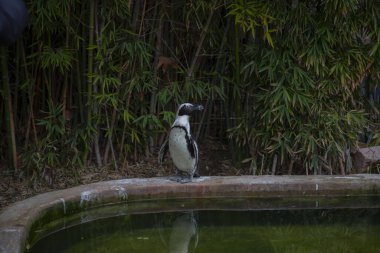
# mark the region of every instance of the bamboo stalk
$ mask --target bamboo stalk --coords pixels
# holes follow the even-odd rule
[[[205,110],[202,115],[202,116],[196,137],[198,140],[201,135],[201,131],[203,127],[204,128],[204,132],[203,137],[208,136],[212,110],[212,107],[214,103],[213,99],[209,98],[208,98],[206,103]],[[226,62],[224,57],[222,57],[223,50],[224,50],[226,45],[228,32],[230,28],[230,20],[228,20],[226,27],[224,31],[223,38],[221,44],[219,48],[217,61],[215,65],[215,72],[217,73],[221,72],[224,67]],[[219,75],[217,75],[213,78],[212,83],[213,85],[217,85],[217,84],[220,79]],[[207,119],[207,123],[205,125],[204,123],[205,119]],[[222,60],[224,60],[223,62],[222,64]]]
[[[345,175],[345,169],[343,160],[340,156],[338,159],[340,171],[341,175]]]
[[[132,15],[132,26],[135,32],[136,30],[136,33],[138,29],[137,25],[137,23],[139,16],[140,9],[141,3],[143,1],[139,0],[136,0],[135,2],[134,0]]]
[[[100,146],[99,142],[100,136],[100,130],[98,125],[98,121],[97,120],[93,122],[95,131],[94,142],[94,149],[98,168],[102,166],[102,158],[100,150]],[[99,49],[100,51],[101,49],[101,34],[100,36],[101,30],[100,32],[98,17],[96,16],[94,20],[94,24],[95,24],[94,30],[96,37],[96,42]],[[98,104],[92,100],[92,102],[91,106],[93,110],[94,115],[98,116],[99,112]],[[92,93],[96,95],[98,94],[98,82],[94,82],[95,83],[92,83],[92,90],[93,89]],[[94,13],[97,13],[98,6],[98,2],[96,1],[95,0]],[[92,68],[92,70],[96,73],[101,71],[97,68]],[[92,82],[95,81],[92,78]]]
[[[21,51],[21,55],[23,63],[25,75],[25,78],[31,82],[29,86],[28,87],[27,94],[29,101],[27,117],[27,131],[26,131],[24,147],[26,148],[28,146],[29,142],[30,128],[33,132],[34,142],[37,143],[37,132],[35,124],[34,109],[34,89],[35,83],[34,80],[36,79],[31,77],[28,71],[28,66],[26,58],[25,47],[23,46]]]
[[[96,0],[91,0],[90,3],[89,24],[88,35],[89,41],[88,39],[88,44],[87,55],[88,57],[87,66],[87,118],[86,123],[87,121],[87,129],[91,129],[92,127],[92,114],[93,104],[92,100],[93,90],[93,77],[94,55],[94,47],[93,49],[94,41],[94,32],[95,8],[95,4]],[[84,152],[84,157],[83,159],[86,164],[88,156],[90,150],[86,149]]]
[[[276,174],[276,169],[277,167],[278,157],[276,153],[273,158],[272,168],[271,170],[271,174],[274,175]]]
[[[82,38],[84,38],[81,43],[81,50],[77,52],[78,57],[77,72],[77,80],[79,97],[78,102],[79,100],[79,109],[81,122],[85,124],[87,123],[87,116],[88,118],[87,111],[89,106],[88,102],[88,94],[86,94],[88,87],[88,78],[86,78],[86,73],[88,73],[87,63],[88,57],[87,53],[88,43],[85,38],[87,38],[88,33],[87,26],[82,25],[80,30]],[[81,1],[81,14],[86,20],[87,16],[87,1]],[[84,163],[86,163],[86,159],[84,159]],[[84,153],[88,152],[86,149]],[[86,155],[82,156],[86,158]]]
[[[20,118],[18,118],[17,114],[18,110],[19,98],[19,93],[17,88],[20,84],[20,61],[20,41],[19,39],[16,43],[16,57],[15,80],[15,88],[13,93],[14,95],[13,104],[13,108],[14,112],[17,112],[14,115],[14,121],[16,122],[20,122]],[[20,115],[21,118],[24,115]],[[16,125],[15,128],[17,129]],[[12,90],[11,93],[12,95]]]
[[[112,140],[112,134],[114,126],[113,125],[111,126],[109,122],[107,110],[105,110],[106,118],[106,122],[108,130],[109,128],[110,134],[108,134],[108,144],[106,144],[110,147],[113,160],[114,166],[114,167],[117,171],[118,167],[115,152]],[[116,113],[116,112],[115,108],[114,108],[112,117],[114,118],[114,117]],[[112,118],[112,125],[114,121]]]
[[[4,97],[5,117],[5,121],[7,132],[7,137],[8,163],[11,168],[16,172],[18,171],[17,160],[17,151],[15,134],[14,119],[13,111],[12,106],[12,99],[10,91],[9,75],[8,68],[8,48],[5,46],[0,46],[1,54],[1,65],[2,77]]]
[[[157,81],[155,86],[152,90],[150,98],[149,114],[156,114],[157,110],[156,111],[157,101],[157,95],[159,84],[159,73],[157,68],[156,68],[160,55],[161,57],[162,51],[162,40],[164,25],[164,15],[165,1],[163,0],[162,5],[161,12],[156,35],[156,44],[155,48],[156,50],[154,62],[154,76]],[[148,144],[146,147],[145,151],[145,155],[148,156],[154,149],[154,141],[153,136],[149,135],[148,138]]]
[[[240,90],[241,84],[241,80],[240,75],[241,71],[240,62],[240,39],[239,28],[237,24],[236,23],[234,27],[235,37],[235,68],[234,77],[235,81],[234,82],[235,88],[233,88],[237,91]],[[242,115],[241,100],[240,94],[236,96],[233,93],[232,96],[234,100],[235,114],[236,120],[235,125],[239,125],[241,122]],[[242,156],[240,148],[234,143],[235,155],[236,153],[235,162],[238,168],[241,166],[241,156]]]
[[[144,3],[142,12],[140,26],[139,31],[138,35],[139,34],[140,37],[142,34],[143,27],[144,21],[146,10],[146,8],[147,0],[144,0]],[[139,0],[138,2],[140,2]]]
[[[293,158],[291,158],[290,163],[288,169],[288,175],[291,175],[292,173],[293,168],[294,164],[294,162],[295,162]]]
[[[263,172],[264,170],[266,157],[263,155],[261,155],[261,159],[260,174],[258,175],[263,175]]]
[[[189,77],[193,77],[200,53],[201,49],[202,49],[204,40],[205,40],[206,36],[209,31],[210,26],[213,16],[213,15],[215,11],[215,7],[214,9],[215,4],[214,4],[208,17],[206,24],[203,29],[201,35],[197,48],[192,61],[189,69],[187,73],[188,78]]]
[[[64,80],[63,85],[61,102],[62,104],[62,115],[66,120],[67,102],[68,85],[69,77],[69,72],[68,74],[67,71],[64,74]],[[70,16],[71,12],[70,11],[70,6],[68,9],[66,24],[65,44],[65,48],[68,49],[69,47],[70,36],[69,32],[70,22]]]

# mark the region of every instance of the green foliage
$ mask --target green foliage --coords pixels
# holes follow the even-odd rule
[[[155,153],[166,131],[173,122],[178,104],[189,101],[202,103],[207,106],[202,116],[192,119],[201,122],[194,125],[194,135],[215,137],[229,144],[231,155],[237,161],[251,162],[252,173],[342,173],[351,169],[350,150],[356,147],[359,133],[367,128],[370,120],[378,120],[378,102],[373,102],[380,77],[380,29],[379,25],[380,7],[375,1],[345,1],[331,0],[309,1],[256,1],[236,0],[227,2],[198,0],[194,1],[177,0],[168,2],[111,0],[107,1],[36,0],[26,1],[30,12],[30,23],[19,42],[10,47],[8,64],[16,127],[17,146],[23,147],[21,152],[23,171],[38,178],[46,171],[72,167],[111,164],[116,168],[128,160],[138,160]],[[363,90],[372,100],[363,103]],[[6,108],[1,103],[0,114]]]
[[[274,18],[269,14],[268,5],[265,1],[257,1],[237,0],[236,2],[232,2],[228,7],[229,11],[227,16],[233,16],[235,20],[235,24],[237,24],[242,28],[244,32],[251,32],[253,37],[256,37],[256,28],[262,28],[264,32],[264,36],[268,43],[273,47],[273,41],[270,33],[275,31],[274,29],[270,29],[269,25],[272,23]]]
[[[254,160],[265,158],[267,169],[278,158],[281,173],[288,173],[289,164],[295,163],[307,169],[306,173],[332,173],[335,167],[347,172],[351,169],[349,151],[356,148],[358,136],[368,125],[368,118],[357,95],[356,90],[376,59],[369,52],[370,45],[358,39],[360,30],[371,30],[371,19],[362,19],[364,13],[371,12],[373,5],[363,6],[358,1],[325,1],[316,6],[308,6],[312,3],[301,2],[290,11],[279,4],[273,3],[271,14],[276,17],[278,31],[274,37],[275,49],[253,45],[247,45],[245,53],[245,63],[243,69],[246,84],[255,102],[248,106],[246,120],[230,131],[230,136],[235,138],[241,145],[249,145]]]
[[[53,69],[53,70],[57,69],[61,74],[63,74],[67,71],[69,71],[72,65],[73,57],[72,51],[64,48],[53,49],[49,47],[45,46],[41,54],[41,65],[44,70]]]
[[[80,142],[85,143],[88,141],[84,136],[80,134],[80,129],[77,129],[74,133],[70,133],[67,128],[65,119],[62,114],[62,106],[55,106],[49,103],[49,112],[43,112],[44,116],[37,120],[36,126],[38,127],[43,137],[40,138],[37,142],[27,146],[22,154],[21,160],[22,166],[27,174],[32,175],[32,180],[37,181],[40,176],[44,176],[48,173],[53,175],[55,170],[62,169],[71,171],[73,169],[77,169],[78,166],[83,166],[84,164],[80,157],[79,152]],[[81,141],[80,138],[84,138]]]

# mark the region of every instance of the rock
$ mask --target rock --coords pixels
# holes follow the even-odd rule
[[[380,146],[372,146],[374,147],[361,148],[356,151],[357,152],[353,154],[353,169],[352,173],[358,173],[369,172],[375,165],[380,164]]]

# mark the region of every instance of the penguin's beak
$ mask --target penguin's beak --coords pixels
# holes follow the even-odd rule
[[[177,118],[178,116],[182,116],[186,115],[189,116],[196,111],[201,111],[205,108],[201,105],[197,104],[185,103],[180,106],[177,112]]]
[[[202,111],[204,109],[203,105],[199,105],[195,104],[195,106],[194,104],[192,108],[193,110],[194,111]]]

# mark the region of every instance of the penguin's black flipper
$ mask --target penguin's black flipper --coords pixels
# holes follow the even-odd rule
[[[193,176],[194,178],[198,178],[200,177],[199,170],[199,151],[198,146],[195,140],[193,138],[192,142],[193,148],[195,152],[196,164],[195,170]]]
[[[170,139],[166,138],[161,147],[159,151],[158,160],[159,165],[163,165],[162,164],[168,151],[169,147],[169,140]]]

